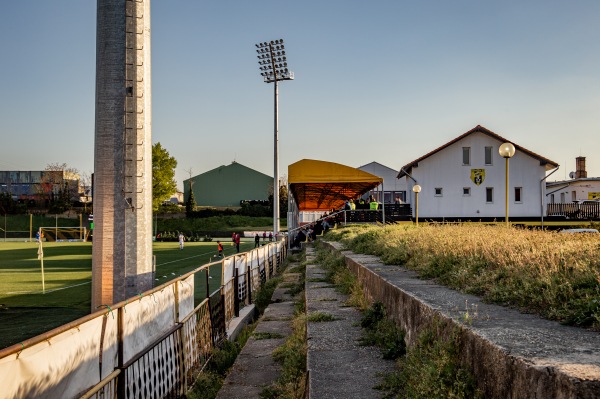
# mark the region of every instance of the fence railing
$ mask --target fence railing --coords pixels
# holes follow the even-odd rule
[[[592,202],[588,203],[553,203],[547,204],[547,216],[562,216],[568,219],[581,219],[585,220],[600,219],[600,202]]]
[[[337,224],[358,223],[379,223],[383,222],[383,215],[385,211],[385,219],[386,223],[402,220],[406,220],[412,216],[412,209],[410,204],[385,204],[385,210],[380,209],[376,210],[362,209],[358,209],[350,211],[346,210],[335,215],[335,220]]]
[[[46,333],[0,351],[0,398],[79,398],[116,399],[175,398],[184,395],[193,379],[206,365],[214,348],[227,337],[226,326],[238,314],[240,307],[252,304],[252,293],[279,272],[287,253],[287,242],[279,241],[202,266],[187,274],[119,304],[105,305],[104,309]],[[195,305],[196,277],[205,278],[208,288],[209,268],[221,266],[221,287]]]

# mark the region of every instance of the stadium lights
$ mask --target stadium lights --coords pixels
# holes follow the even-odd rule
[[[255,44],[260,71],[265,83],[274,83],[274,173],[273,196],[273,234],[277,239],[280,227],[279,200],[279,177],[278,154],[278,81],[294,79],[294,73],[289,70],[285,52],[283,39],[278,39],[274,41],[264,42]]]

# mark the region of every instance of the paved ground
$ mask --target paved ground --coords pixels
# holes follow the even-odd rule
[[[273,350],[282,345],[291,333],[296,299],[287,294],[286,282],[297,282],[300,277],[299,274],[289,273],[284,273],[282,282],[274,292],[271,303],[259,320],[253,334],[249,339],[236,360],[216,398],[219,399],[246,399],[259,398],[264,387],[272,384],[280,376],[280,366],[272,357]],[[297,265],[291,264],[287,267],[290,269]]]
[[[342,398],[347,399],[358,398],[365,399],[382,397],[381,393],[373,388],[379,383],[378,373],[392,370],[394,362],[383,360],[377,348],[360,346],[358,342],[361,332],[360,324],[361,315],[359,311],[346,305],[347,297],[336,292],[333,286],[322,281],[324,272],[319,265],[314,263],[314,249],[310,246],[306,246],[307,259],[306,282],[305,289],[307,313],[321,312],[332,315],[336,320],[325,322],[307,322],[308,351],[307,360],[309,393],[306,397],[316,399]],[[227,377],[217,399],[258,398],[263,388],[273,383],[280,376],[280,367],[273,359],[272,354],[273,350],[283,344],[292,331],[291,322],[294,315],[294,302],[299,299],[290,297],[283,283],[274,292],[271,303],[257,324],[254,334],[247,342]],[[299,274],[284,274],[284,281],[298,281]],[[258,339],[267,333],[277,336],[266,339]],[[287,269],[295,267],[292,263]]]
[[[374,389],[380,380],[379,373],[393,371],[394,362],[383,360],[378,348],[361,346],[357,343],[361,335],[360,319],[362,314],[356,309],[345,304],[348,297],[337,292],[333,286],[323,281],[325,273],[321,266],[314,262],[314,248],[306,247],[307,262],[306,271],[306,308],[308,316],[317,312],[334,316],[334,321],[307,322],[307,336],[308,342],[307,365],[309,381],[309,398],[316,399],[342,398],[346,399],[357,398],[382,398],[381,392]]]

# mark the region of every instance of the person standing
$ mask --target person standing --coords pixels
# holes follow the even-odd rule
[[[183,233],[180,233],[178,237],[180,250],[183,250],[184,246],[185,237]]]
[[[255,236],[255,248],[260,246],[260,238],[258,233],[256,233]]]
[[[271,231],[269,234],[269,242],[272,242],[273,240],[273,234]]]
[[[219,241],[217,241],[218,249],[218,256],[222,258],[223,256],[223,246],[221,242]]]
[[[235,244],[237,253],[239,253],[240,249],[240,245],[241,237],[239,233],[236,233],[235,238]]]

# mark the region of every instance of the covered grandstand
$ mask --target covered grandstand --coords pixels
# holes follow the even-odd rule
[[[304,159],[288,166],[289,201],[288,212],[288,231],[292,231],[298,228],[302,223],[302,213],[309,213],[313,215],[319,215],[342,208],[345,202],[350,199],[354,199],[383,184],[382,178],[355,168],[332,162]]]

